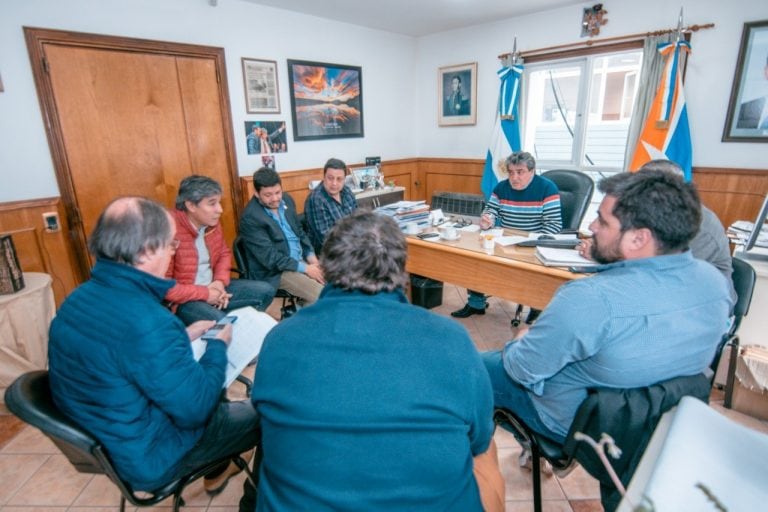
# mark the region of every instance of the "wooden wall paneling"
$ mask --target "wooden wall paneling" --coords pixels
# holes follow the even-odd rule
[[[22,270],[26,272],[43,272],[52,276],[53,290],[57,306],[61,304],[65,297],[81,282],[74,254],[66,237],[67,228],[63,205],[59,198],[47,198],[38,200],[0,203],[0,233],[11,233]],[[61,229],[55,232],[45,232],[42,213],[57,212]]]
[[[385,182],[393,181],[395,185],[405,187],[404,199],[409,200],[422,200],[426,198],[423,195],[423,180],[419,172],[419,161],[416,159],[401,159],[403,160],[384,161],[381,168]]]
[[[420,164],[424,177],[425,184],[424,186],[425,198],[429,201],[434,193],[440,191],[456,192],[477,194],[481,192],[480,185],[485,161],[475,160],[451,159],[423,159]]]
[[[763,170],[712,168],[694,168],[693,177],[703,203],[712,210],[718,216],[725,227],[737,220],[753,220],[757,214],[768,191],[768,169]]]

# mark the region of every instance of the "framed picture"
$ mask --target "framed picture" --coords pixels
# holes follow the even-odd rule
[[[743,31],[722,141],[727,142],[768,142],[768,20],[745,23]]]
[[[242,58],[243,77],[247,112],[264,114],[269,113],[280,113],[280,106],[277,73],[277,65],[275,61],[246,58]]]
[[[364,137],[361,67],[345,65],[293,60],[287,60],[289,78],[294,140],[299,141],[337,138]]]
[[[477,63],[470,63],[438,68],[438,126],[476,125]]]
[[[245,138],[248,155],[264,154],[283,153],[287,152],[287,142],[286,125],[285,121],[247,121],[244,123],[245,131]]]

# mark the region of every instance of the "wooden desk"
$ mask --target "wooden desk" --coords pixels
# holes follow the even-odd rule
[[[450,283],[539,309],[544,309],[559,286],[570,280],[586,277],[582,274],[575,274],[561,268],[547,267],[540,264],[534,254],[535,248],[496,245],[493,251],[483,249],[478,233],[462,232],[461,238],[456,241],[445,241],[437,238],[422,240],[414,236],[407,236],[408,252],[406,270],[411,273]]]

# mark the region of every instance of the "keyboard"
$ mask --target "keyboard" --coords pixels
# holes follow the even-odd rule
[[[543,247],[558,248],[573,249],[580,243],[579,239],[543,240],[535,239],[522,241],[514,245],[525,247]]]

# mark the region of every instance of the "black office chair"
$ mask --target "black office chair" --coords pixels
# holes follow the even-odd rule
[[[731,408],[735,381],[735,372],[740,343],[739,337],[737,333],[743,317],[747,315],[751,302],[756,281],[756,273],[753,267],[747,262],[738,258],[732,258],[732,264],[733,268],[732,279],[737,296],[737,300],[733,312],[733,322],[729,330],[724,336],[719,346],[711,367],[712,371],[716,372],[719,365],[720,358],[725,347],[729,346],[730,350],[725,388],[724,407]]]
[[[238,235],[233,242],[233,256],[237,269],[232,269],[244,278],[250,278],[249,273],[246,255],[245,240]],[[296,312],[297,308],[298,297],[283,289],[278,289],[274,297],[282,299],[282,305],[280,310],[281,314],[280,318],[284,319],[289,317]]]
[[[578,232],[581,223],[588,209],[594,190],[594,182],[587,174],[574,170],[551,170],[542,173],[541,176],[548,178],[556,184],[559,190],[560,197],[562,224],[562,232]],[[518,303],[516,312],[511,322],[512,327],[518,327],[522,321],[523,305]],[[540,315],[540,310],[531,308],[525,323],[532,323]]]
[[[173,511],[177,511],[185,504],[181,494],[186,486],[208,473],[221,464],[231,460],[244,470],[251,482],[255,482],[252,472],[239,454],[232,454],[219,460],[199,468],[193,472],[167,484],[161,488],[147,492],[133,490],[130,485],[119,477],[110,460],[103,446],[99,441],[62,413],[52,400],[49,384],[49,376],[47,371],[35,371],[20,375],[5,392],[5,403],[9,410],[22,420],[40,430],[54,442],[79,473],[104,474],[117,486],[121,493],[120,510],[124,512],[126,500],[135,506],[150,506],[160,502],[170,496],[174,497]]]
[[[551,170],[542,173],[541,177],[546,177],[555,183],[559,188],[563,231],[577,231],[588,209],[594,190],[594,183],[590,176],[580,171],[572,170]]]
[[[598,388],[589,390],[588,397],[582,402],[566,437],[565,444],[561,444],[533,431],[510,410],[501,408],[495,409],[494,418],[495,423],[512,432],[518,440],[531,446],[534,512],[542,512],[541,481],[541,457],[549,462],[557,475],[565,476],[577,461],[591,475],[600,482],[602,504],[606,512],[610,512],[618,506],[621,496],[598,456],[590,446],[575,439],[574,434],[580,432],[598,440],[603,433],[608,433],[623,452],[618,459],[608,459],[625,489],[631,479],[654,430],[662,414],[677,404],[683,396],[693,396],[707,403],[711,386],[708,376],[699,375],[675,378],[646,387],[629,389]]]

